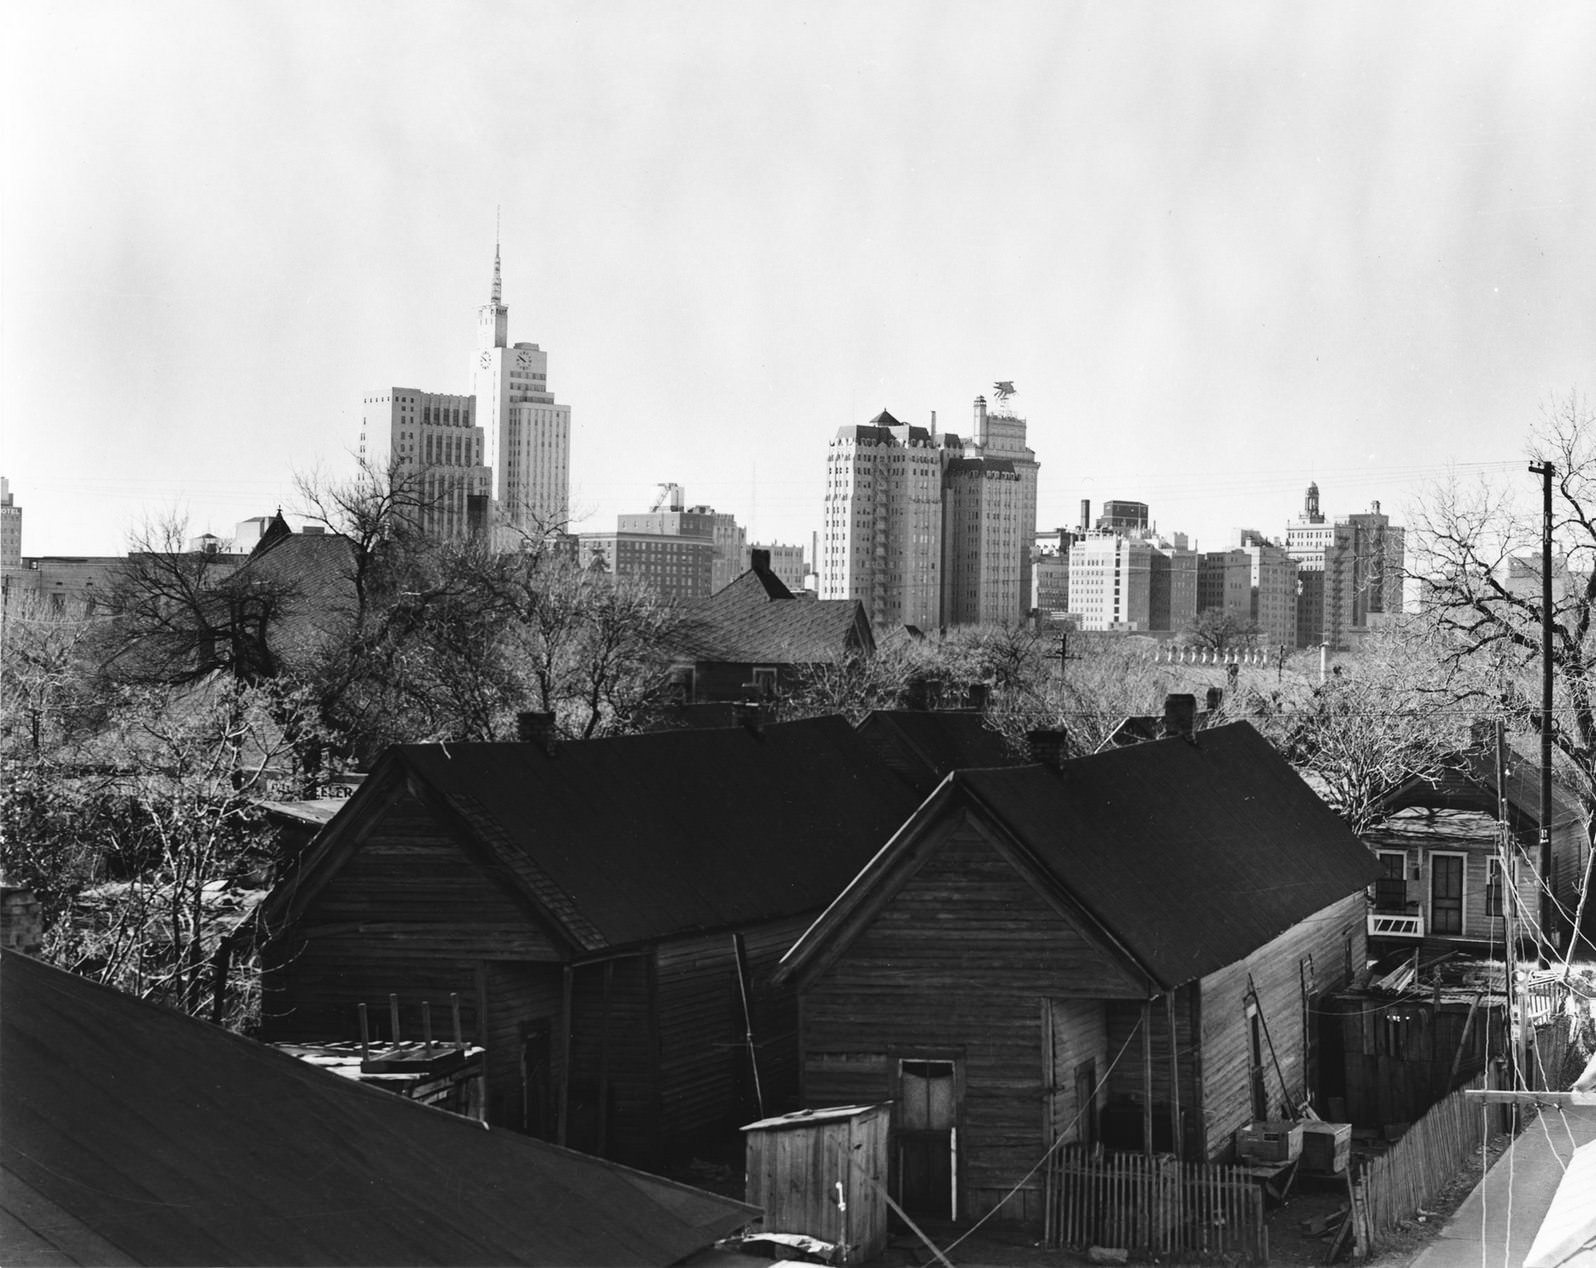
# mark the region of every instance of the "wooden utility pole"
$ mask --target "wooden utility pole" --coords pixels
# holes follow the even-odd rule
[[[1554,901],[1552,891],[1552,846],[1551,842],[1553,687],[1552,649],[1553,593],[1552,579],[1553,481],[1556,466],[1546,462],[1529,465],[1530,472],[1541,476],[1543,484],[1542,581],[1542,690],[1540,764],[1539,860],[1541,892],[1540,946],[1542,955],[1549,961],[1557,949]]]

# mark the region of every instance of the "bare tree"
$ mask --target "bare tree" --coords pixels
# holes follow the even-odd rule
[[[1185,645],[1213,649],[1217,651],[1252,648],[1256,645],[1261,633],[1260,626],[1250,618],[1218,608],[1210,608],[1198,613],[1181,631],[1180,638]]]
[[[1596,416],[1583,396],[1571,393],[1548,404],[1530,438],[1530,457],[1555,465],[1553,518],[1554,558],[1551,665],[1555,690],[1552,717],[1542,718],[1537,686],[1542,646],[1541,515],[1527,509],[1534,501],[1509,486],[1481,481],[1469,487],[1454,479],[1434,491],[1420,506],[1412,534],[1424,619],[1438,635],[1438,653],[1453,670],[1452,688],[1460,704],[1506,720],[1511,730],[1538,733],[1549,727],[1555,753],[1578,788],[1588,811],[1596,807],[1596,474]]]

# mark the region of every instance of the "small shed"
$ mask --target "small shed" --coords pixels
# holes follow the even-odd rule
[[[763,1231],[804,1234],[839,1246],[841,1263],[860,1263],[874,1258],[886,1250],[888,1234],[885,1194],[890,1103],[804,1110],[746,1125],[746,1201],[764,1208]]]

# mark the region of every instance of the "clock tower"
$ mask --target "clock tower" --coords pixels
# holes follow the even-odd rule
[[[478,348],[472,355],[471,374],[477,417],[484,433],[484,461],[492,473],[492,494],[502,520],[519,533],[536,535],[565,530],[568,515],[569,439],[569,406],[557,404],[547,384],[547,353],[532,343],[508,344],[508,310],[502,301],[500,250],[496,241],[491,300],[478,309]]]

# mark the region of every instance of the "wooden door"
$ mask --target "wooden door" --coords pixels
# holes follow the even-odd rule
[[[956,1218],[955,1157],[958,1114],[957,1064],[950,1060],[902,1060],[899,1067],[898,1124],[898,1160],[899,1202],[912,1214]]]
[[[1461,934],[1463,927],[1462,917],[1463,901],[1463,872],[1465,859],[1462,855],[1440,854],[1431,854],[1431,918],[1429,932],[1436,934]]]

